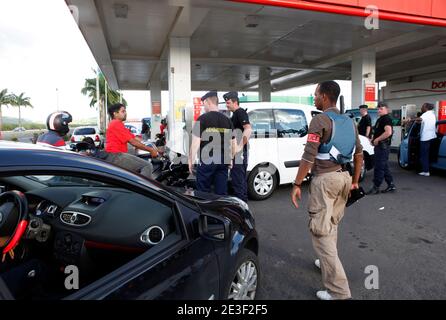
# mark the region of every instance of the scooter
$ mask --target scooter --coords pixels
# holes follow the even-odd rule
[[[188,165],[183,162],[179,161],[170,161],[167,157],[163,157],[152,159],[149,153],[145,154],[139,154],[138,157],[149,160],[150,158],[153,168],[153,179],[164,184],[168,186],[178,187],[195,188],[195,181],[190,176]]]
[[[168,186],[190,188],[195,189],[196,185],[194,179],[190,178],[188,165],[183,163],[180,161],[175,161],[171,162],[167,157],[162,156],[158,158],[152,158],[149,152],[139,152],[135,155],[140,158],[151,162],[153,168],[152,175],[153,179]],[[96,147],[94,144],[84,141],[72,145],[70,149],[74,152],[100,159],[105,160],[107,156],[106,152]],[[148,146],[153,146],[152,142],[148,142],[143,143]]]

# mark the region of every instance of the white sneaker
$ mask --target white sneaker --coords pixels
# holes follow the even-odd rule
[[[315,266],[320,269],[321,268],[320,265],[320,260],[318,259],[317,258],[314,262]]]
[[[425,176],[430,176],[430,173],[428,172],[421,172],[419,173],[418,174],[418,175]]]
[[[322,291],[318,291],[316,294],[317,298],[319,298],[321,300],[334,300],[334,298],[327,292],[329,291],[324,290]]]

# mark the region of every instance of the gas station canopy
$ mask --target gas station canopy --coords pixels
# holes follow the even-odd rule
[[[75,6],[78,11],[78,25],[99,65],[113,89],[132,90],[149,90],[154,80],[160,81],[162,90],[168,90],[168,61],[169,39],[173,37],[185,37],[190,39],[191,79],[191,89],[196,92],[211,89],[221,90],[257,91],[262,83],[269,82],[272,92],[315,83],[327,79],[350,80],[352,76],[352,60],[363,53],[372,51],[376,62],[376,82],[394,80],[446,70],[446,27],[446,5],[443,0],[407,1],[373,1],[384,7],[378,29],[367,30],[364,26],[364,16],[359,16],[367,4],[363,0],[323,1],[267,1],[179,0],[116,0],[65,0],[69,6]],[[396,2],[407,3],[399,7]]]

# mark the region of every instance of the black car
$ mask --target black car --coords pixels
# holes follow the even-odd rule
[[[0,263],[0,296],[23,299],[254,299],[258,288],[260,273],[257,255],[259,245],[253,217],[246,203],[234,198],[195,193],[185,195],[161,184],[102,161],[68,151],[54,150],[29,144],[12,143],[0,141],[0,249],[4,255],[4,261]]]

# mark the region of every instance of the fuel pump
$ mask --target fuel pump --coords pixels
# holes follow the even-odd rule
[[[405,135],[410,126],[410,122],[406,121],[409,119],[414,119],[417,115],[417,105],[411,104],[407,104],[402,106],[401,107],[401,137],[403,138]]]
[[[446,120],[446,101],[438,101],[437,106],[437,113],[436,111],[438,121],[445,120]],[[443,124],[439,125],[437,130],[439,134],[446,135],[446,124]]]

